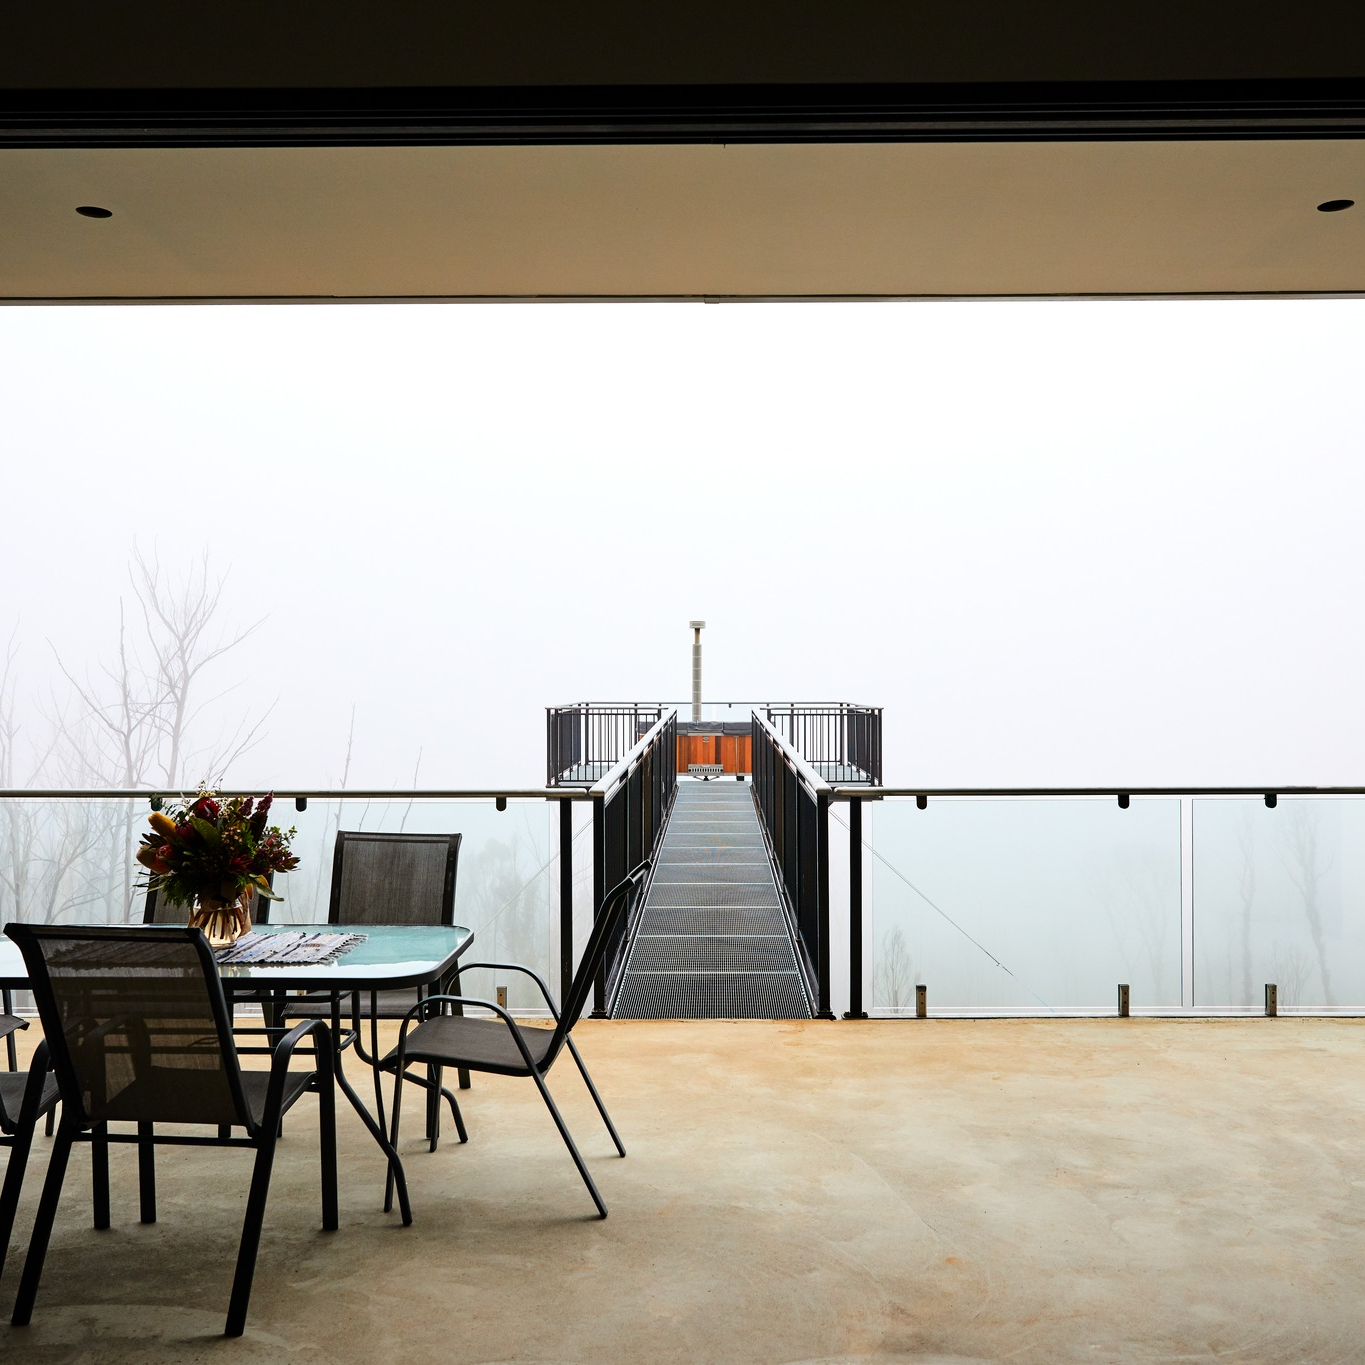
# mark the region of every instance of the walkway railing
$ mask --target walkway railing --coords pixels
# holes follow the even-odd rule
[[[676,710],[666,712],[603,779],[592,787],[593,829],[594,906],[599,910],[608,891],[645,858],[653,856],[663,832],[677,786],[676,760],[677,730]],[[607,949],[604,967],[595,984],[594,1016],[605,1017],[609,999],[616,986],[631,925],[622,925]]]
[[[830,984],[829,803],[832,789],[757,710],[751,715],[754,789],[787,906],[797,932],[817,1017],[831,1018]]]

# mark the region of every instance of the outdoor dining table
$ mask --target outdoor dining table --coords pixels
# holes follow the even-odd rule
[[[254,934],[324,933],[363,936],[333,960],[302,965],[283,965],[249,962],[220,966],[220,976],[229,995],[267,991],[278,993],[301,991],[332,996],[331,1021],[335,1035],[342,1036],[341,999],[346,995],[430,986],[445,981],[474,936],[463,926],[425,926],[318,924],[304,925],[270,924],[255,926]],[[344,1047],[335,1048],[336,1081],[386,1157],[397,1189],[403,1223],[411,1224],[411,1211],[402,1163],[382,1125],[364,1104],[343,1073]],[[0,988],[19,990],[27,988],[27,973],[17,944],[0,934]]]

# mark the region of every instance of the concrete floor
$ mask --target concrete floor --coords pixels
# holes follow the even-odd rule
[[[74,1164],[31,1328],[0,1327],[0,1357],[26,1362],[438,1360],[456,1365],[646,1362],[965,1365],[969,1362],[1365,1362],[1365,1022],[1283,1019],[1231,1021],[590,1022],[575,1033],[631,1153],[618,1160],[567,1058],[550,1077],[612,1213],[605,1223],[591,1219],[591,1204],[530,1083],[478,1077],[464,1104],[472,1140],[428,1156],[413,1126],[404,1145],[417,1221],[407,1230],[380,1210],[383,1164],[353,1115],[342,1121],[342,1230],[319,1231],[312,1100],[295,1110],[280,1152],[246,1338],[220,1339],[250,1153],[165,1150],[161,1158],[161,1222],[138,1225],[132,1150],[115,1151],[113,1230],[89,1229],[87,1159]],[[15,1239],[24,1244],[47,1147],[38,1144]],[[14,1250],[0,1294],[6,1316],[18,1273]]]

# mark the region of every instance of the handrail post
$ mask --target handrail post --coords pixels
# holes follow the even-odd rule
[[[595,793],[592,798],[593,822],[593,905],[594,923],[601,912],[606,889],[606,851],[605,798]],[[606,1018],[606,969],[604,964],[599,968],[594,985],[594,1006],[590,1017]]]
[[[863,1008],[863,883],[862,850],[862,800],[856,797],[849,801],[849,940],[850,966],[850,1008],[843,1017],[849,1019],[866,1019],[868,1015]]]
[[[573,913],[573,880],[572,849],[573,829],[572,802],[562,799],[559,803],[560,880],[560,934],[559,999],[565,999],[574,975]]]
[[[817,921],[819,934],[817,973],[818,1001],[817,1018],[834,1020],[831,1004],[829,902],[829,794],[822,792],[816,798],[817,820],[816,838],[817,848],[816,888],[817,892]]]

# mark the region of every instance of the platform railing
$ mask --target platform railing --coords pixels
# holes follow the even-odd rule
[[[656,704],[625,703],[621,704],[583,702],[547,708],[547,785],[591,787],[609,774],[663,716],[666,708]]]
[[[766,720],[822,778],[832,784],[845,785],[859,783],[880,785],[882,781],[882,709],[845,703],[829,704],[787,704],[766,704],[762,709]]]

